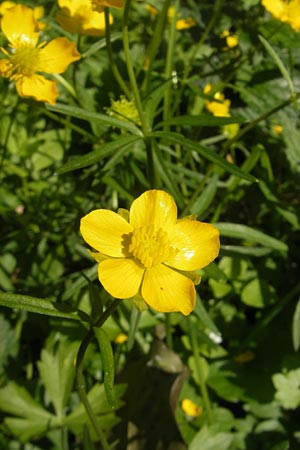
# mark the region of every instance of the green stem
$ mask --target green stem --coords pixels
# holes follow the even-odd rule
[[[171,75],[172,75],[173,63],[174,50],[175,46],[176,30],[177,12],[179,7],[180,0],[176,0],[174,8],[174,14],[171,25],[168,43],[165,72],[166,80],[170,79]],[[164,96],[164,100],[163,119],[166,120],[169,118],[171,101],[171,86],[167,84],[166,90]],[[169,126],[164,124],[164,130],[167,131],[169,130]]]
[[[129,99],[131,98],[131,94],[118,69],[114,61],[112,48],[111,41],[111,37],[109,15],[109,8],[105,8],[104,10],[105,18],[105,34],[107,51],[111,70],[113,75],[124,93],[127,97]]]
[[[5,137],[3,144],[3,152],[1,158],[0,164],[0,168],[1,170],[5,159],[8,148],[8,143],[10,134],[15,120],[17,116],[17,110],[19,106],[20,101],[18,96],[17,101],[10,115],[10,120]]]
[[[125,4],[123,16],[123,27],[122,31],[123,37],[123,44],[128,75],[130,81],[131,87],[135,102],[136,107],[138,112],[142,127],[142,130],[145,137],[149,135],[149,130],[147,125],[138,87],[133,67],[130,53],[129,40],[129,31],[128,27],[130,4],[131,6],[131,0],[126,0]]]
[[[83,374],[83,368],[84,358],[89,345],[94,337],[94,331],[92,327],[88,332],[84,338],[81,343],[77,354],[76,363],[76,377],[78,392],[82,403],[85,409],[91,423],[101,444],[103,450],[110,450],[110,446],[107,441],[105,435],[99,425],[97,418],[92,409],[86,393],[85,384]],[[95,327],[101,327],[104,323],[110,316],[120,303],[120,300],[114,300],[110,305],[96,321],[93,325]]]
[[[192,318],[188,318],[189,322],[189,336],[195,363],[196,374],[199,381],[200,389],[203,402],[204,409],[206,412],[208,425],[211,425],[213,421],[212,416],[210,400],[209,395],[205,381],[205,375],[203,371],[199,355],[199,351],[197,339],[196,329],[195,325],[191,319]]]
[[[170,0],[165,0],[163,4],[161,12],[160,12],[156,23],[151,42],[149,46],[149,53],[147,59],[148,64],[143,85],[143,90],[147,93],[149,87],[150,79],[152,72],[153,63],[155,60],[156,55],[160,46],[162,42],[163,34],[167,16],[167,13],[170,6]]]

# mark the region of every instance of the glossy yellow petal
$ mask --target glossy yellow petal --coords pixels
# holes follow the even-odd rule
[[[135,200],[133,202],[130,209],[130,222],[134,228],[137,228],[154,224],[158,230],[161,226],[165,231],[175,225],[177,216],[177,208],[173,198],[166,192],[159,190],[149,190],[144,193]]]
[[[13,47],[17,48],[21,45],[27,44],[30,45],[35,46],[38,40],[38,25],[34,17],[34,12],[32,9],[20,4],[18,4],[6,10],[1,21],[1,28],[4,34]]]
[[[2,15],[9,9],[16,5],[16,3],[11,1],[4,1],[0,3],[0,15]]]
[[[103,11],[105,7],[114,7],[119,8],[123,7],[124,3],[125,0],[91,0],[92,6],[95,11],[101,12]]]
[[[161,312],[172,312],[179,311],[185,315],[189,315],[195,306],[196,294],[194,284],[190,279],[172,269],[163,265],[158,265],[146,270],[143,280],[141,294],[148,305],[154,309]]]
[[[178,221],[169,237],[171,245],[178,251],[172,259],[168,259],[167,264],[180,270],[191,271],[199,269],[204,267],[214,260],[218,255],[220,246],[219,237],[219,231],[212,225],[197,221],[183,220]]]
[[[90,16],[89,15],[89,19],[82,24],[82,29],[81,33],[84,34],[94,36],[100,36],[105,34],[105,16],[104,12],[102,13],[92,12]],[[109,18],[109,23],[112,24],[113,22],[113,17],[110,13]]]
[[[34,74],[30,77],[22,77],[16,81],[16,88],[19,95],[27,97],[32,97],[38,101],[47,102],[54,105],[58,94],[56,82],[48,80],[42,76]]]
[[[51,41],[44,47],[40,49],[39,54],[39,69],[46,73],[60,73],[64,72],[71,63],[81,58],[77,50],[75,44],[64,37],[60,37],[62,38],[57,38]]]
[[[100,281],[107,292],[112,296],[116,298],[124,299],[134,297],[138,292],[143,278],[144,268],[137,264],[131,259],[109,259],[100,263],[98,267],[98,276]]]
[[[101,253],[113,257],[122,257],[126,256],[126,252],[124,248],[124,235],[128,235],[132,230],[131,225],[123,218],[115,212],[103,209],[99,209],[91,212],[81,219],[80,231],[85,241],[92,247]],[[115,283],[118,283],[119,278],[116,278]]]

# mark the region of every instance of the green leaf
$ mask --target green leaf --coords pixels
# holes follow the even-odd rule
[[[217,190],[218,184],[218,180],[219,176],[215,173],[210,179],[208,183],[202,191],[201,193],[190,208],[191,214],[195,214],[200,217],[205,213],[211,204],[215,196]]]
[[[260,231],[242,224],[217,222],[213,225],[221,232],[221,236],[229,237],[237,239],[245,240],[247,242],[251,242],[258,243],[270,249],[279,251],[285,253],[288,251],[288,246],[283,242]]]
[[[300,369],[296,369],[285,373],[277,373],[272,376],[272,380],[276,390],[275,398],[281,405],[285,409],[295,409],[299,407],[300,403]]]
[[[292,81],[286,68],[284,64],[273,48],[268,42],[265,38],[260,35],[258,37],[273,60],[277,66],[285,80],[286,80],[289,87],[291,96],[293,96],[295,93],[294,87]]]
[[[52,111],[88,121],[96,121],[100,123],[105,126],[110,126],[122,129],[129,131],[133,134],[141,136],[141,130],[129,121],[121,120],[115,118],[108,115],[86,111],[83,109],[77,107],[64,105],[58,103],[53,106],[46,103],[46,109]]]
[[[174,117],[170,119],[160,122],[155,128],[159,128],[164,125],[197,126],[197,127],[201,126],[210,127],[223,126],[228,124],[237,123],[244,123],[248,121],[244,117],[238,116],[222,117],[218,117],[210,116],[206,114],[202,114],[200,115],[186,115]]]
[[[241,299],[243,303],[256,308],[262,308],[278,300],[274,287],[267,283],[264,279],[254,278],[246,284],[243,288],[241,292]]]
[[[68,172],[80,169],[91,165],[96,163],[105,158],[115,153],[116,149],[117,150],[123,149],[124,150],[131,146],[141,138],[134,136],[127,136],[116,139],[117,140],[103,144],[99,149],[95,150],[77,158],[71,160],[59,168],[57,171],[58,174],[62,174]]]
[[[114,390],[114,357],[110,341],[105,331],[101,328],[94,328],[94,330],[98,343],[102,358],[103,367],[104,375],[104,385],[107,399],[111,407],[114,409],[116,405],[116,402]]]
[[[18,294],[4,293],[0,293],[0,305],[11,308],[14,308],[24,310],[31,312],[48,316],[51,316],[73,320],[88,320],[88,316],[83,312],[63,303],[53,303],[49,300],[42,299]]]
[[[300,297],[297,303],[293,317],[292,328],[293,347],[296,352],[299,350],[300,346]]]
[[[206,424],[201,429],[195,436],[189,446],[189,450],[228,450],[232,448],[231,446],[233,439],[233,435],[229,433],[225,432],[218,432],[217,426],[213,426],[208,428]]]
[[[41,355],[41,359],[38,363],[39,372],[50,399],[55,407],[56,414],[59,418],[63,418],[64,414],[64,409],[72,389],[75,375],[75,365],[74,363],[76,354],[78,347],[77,343],[62,342],[55,353],[52,352],[47,349],[43,349]]]
[[[227,162],[227,161],[212,150],[200,144],[187,139],[179,133],[167,132],[153,132],[152,136],[172,142],[192,151],[196,151],[198,153],[204,158],[221,167],[230,173],[237,176],[250,182],[257,182],[258,180],[250,174],[245,173],[236,166]]]

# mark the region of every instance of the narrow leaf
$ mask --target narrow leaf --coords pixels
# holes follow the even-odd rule
[[[120,138],[112,142],[107,143],[102,145],[99,149],[95,150],[77,158],[71,160],[62,166],[57,170],[57,173],[61,174],[83,168],[92,165],[109,156],[122,148],[123,150],[128,147],[134,145],[132,144],[141,138],[134,136],[125,136],[127,137]]]
[[[194,151],[198,153],[204,158],[218,165],[227,171],[239,177],[251,182],[257,182],[258,180],[250,174],[245,173],[236,166],[227,162],[226,160],[217,154],[212,150],[200,144],[187,139],[179,133],[169,132],[154,132],[151,136],[167,140],[174,143],[174,144],[178,144],[187,149]]]
[[[72,106],[69,106],[57,103],[57,104],[53,106],[48,104],[46,106],[47,109],[54,112],[64,114],[73,117],[88,121],[96,121],[100,123],[105,126],[110,126],[126,130],[136,135],[141,135],[140,129],[135,125],[129,121],[117,119],[113,117],[103,114],[86,111],[80,108]]]
[[[105,331],[101,328],[94,328],[95,333],[101,353],[104,373],[104,385],[107,398],[108,402],[113,409],[115,408],[116,404],[114,389],[114,358],[112,349],[110,341]]]
[[[159,128],[164,125],[170,125],[193,126],[203,126],[210,127],[223,126],[228,124],[239,123],[244,123],[248,120],[241,116],[219,117],[209,116],[208,114],[203,114],[199,115],[186,115],[174,117],[164,121],[160,122],[155,128]]]
[[[60,303],[53,303],[49,300],[42,299],[23,295],[7,293],[0,293],[0,305],[12,308],[20,309],[35,313],[44,315],[51,316],[73,320],[79,320],[84,319],[85,321],[88,317],[81,311],[64,304]]]
[[[222,236],[231,237],[237,239],[241,239],[247,241],[258,243],[270,249],[279,251],[284,252],[288,252],[288,246],[283,242],[260,231],[242,224],[230,223],[223,223],[219,222],[214,224],[219,230]]]

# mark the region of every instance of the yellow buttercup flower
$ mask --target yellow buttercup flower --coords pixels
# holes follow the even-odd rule
[[[102,12],[103,11],[105,7],[109,7],[122,8],[124,5],[125,0],[90,0],[94,11]]]
[[[33,8],[33,15],[38,24],[38,28],[41,30],[45,28],[46,24],[40,21],[40,20],[44,15],[44,7],[42,6],[37,6]],[[2,16],[8,10],[17,5],[15,4],[17,3],[10,1],[5,1],[0,4],[0,15]]]
[[[120,345],[124,343],[128,340],[128,336],[124,333],[120,333],[115,337],[114,342],[119,345]]]
[[[196,25],[196,21],[192,18],[190,17],[186,18],[182,18],[180,12],[177,13],[176,28],[177,30],[181,30],[190,28]],[[168,9],[167,16],[169,22],[171,22],[173,19],[175,12],[175,7],[171,5]],[[146,8],[151,15],[155,15],[159,12],[158,11],[155,7],[149,4],[146,4]]]
[[[126,221],[125,214],[120,214],[104,209],[94,210],[81,219],[80,231],[85,241],[100,253],[91,253],[98,263],[98,277],[104,288],[115,298],[123,299],[136,297],[142,298],[147,305],[160,312],[180,311],[186,316],[194,309],[196,295],[194,284],[201,279],[193,272],[206,266],[217,257],[220,247],[218,230],[212,225],[188,219],[177,220],[177,208],[173,198],[166,192],[159,190],[149,190],[133,201]]]
[[[69,32],[82,34],[86,35],[101,36],[105,34],[105,19],[104,12],[97,12],[92,9],[92,3],[88,0],[58,0],[58,3],[61,9],[57,12],[56,19],[62,28]],[[110,23],[113,23],[113,18],[110,14]]]
[[[282,134],[283,130],[283,126],[279,124],[276,124],[272,126],[272,132],[277,135],[278,135]]]
[[[238,39],[237,35],[232,35],[228,30],[224,30],[221,34],[220,37],[225,39],[226,40],[227,48],[228,49],[236,47],[238,44]]]
[[[133,122],[140,125],[141,124],[139,115],[136,107],[134,102],[132,101],[127,100],[125,96],[121,96],[119,100],[111,100],[111,107],[107,108],[107,111],[110,116],[115,117],[118,119],[121,119]]]
[[[80,55],[77,50],[75,44],[64,37],[55,39],[48,43],[43,42],[38,44],[39,35],[37,22],[34,18],[33,10],[23,5],[16,5],[5,12],[1,22],[1,27],[4,34],[10,44],[10,51],[0,48],[7,58],[0,60],[0,75],[9,79],[15,82],[17,91],[20,96],[28,97],[32,97],[39,101],[43,101],[54,104],[58,95],[57,86],[56,82],[48,79],[38,73],[43,72],[48,74],[64,72],[71,63],[79,59]]]
[[[262,0],[262,4],[271,15],[280,21],[288,23],[296,32],[300,30],[300,0]]]
[[[205,105],[208,111],[212,113],[214,116],[219,117],[229,117],[230,115],[229,111],[230,105],[231,103],[229,99],[225,99],[225,97],[223,93],[219,92],[215,92],[213,96],[214,100],[210,101],[211,100],[206,100]],[[203,92],[205,93],[203,94],[210,94],[213,90],[213,88],[211,84],[207,84],[204,88]]]
[[[201,415],[203,411],[203,408],[200,406],[196,404],[191,400],[186,398],[187,399],[183,399],[181,403],[181,407],[183,411],[187,416],[192,417],[197,417]]]

